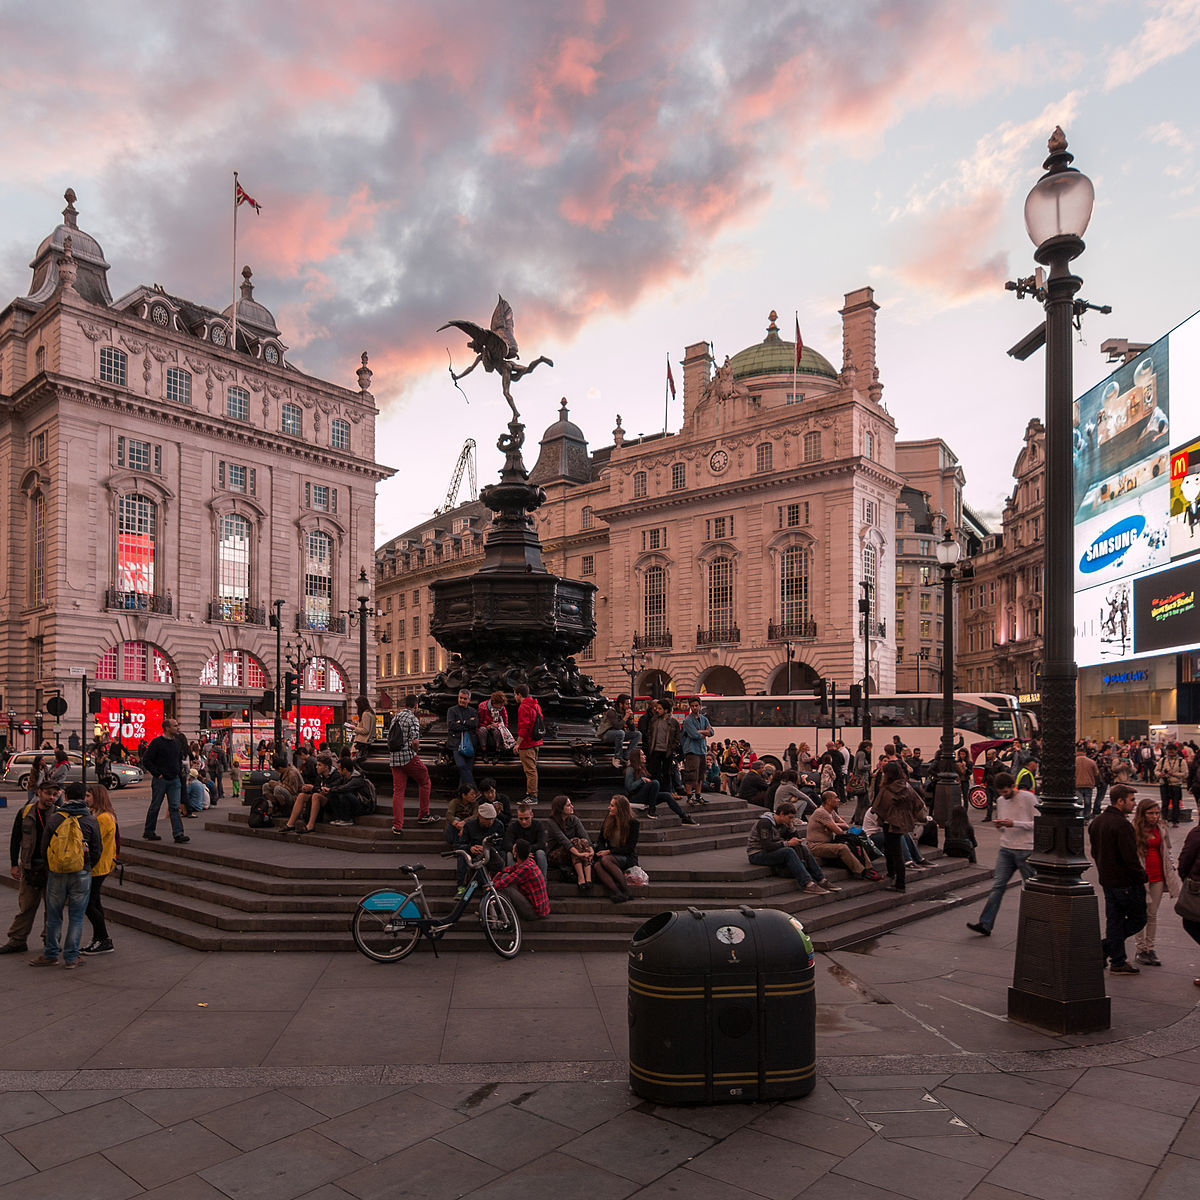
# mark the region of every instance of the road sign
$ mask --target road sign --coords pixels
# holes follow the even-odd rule
[[[74,677],[80,677],[87,674],[87,670],[85,667],[71,666],[69,670],[70,675]]]
[[[23,734],[28,734],[32,732],[33,726],[29,720],[24,720],[21,724],[20,729]]]
[[[60,696],[52,696],[46,702],[46,710],[53,716],[57,718],[65,715],[68,709],[68,704],[64,697]]]

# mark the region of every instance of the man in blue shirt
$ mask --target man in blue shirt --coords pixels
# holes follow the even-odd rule
[[[684,718],[681,728],[681,746],[684,758],[684,779],[690,805],[701,805],[707,803],[702,797],[701,788],[707,753],[707,740],[715,735],[715,731],[702,711],[700,699],[694,696],[689,703],[689,714]]]

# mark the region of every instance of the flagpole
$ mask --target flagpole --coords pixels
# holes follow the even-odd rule
[[[667,365],[667,375],[664,380],[664,427],[663,432],[665,436],[668,429],[669,397],[670,393],[669,382],[670,375],[669,352],[666,357]]]
[[[237,280],[237,256],[236,249],[237,227],[238,195],[238,173],[235,169],[233,176],[235,186],[233,194],[233,240],[232,303],[232,337],[231,348],[236,354],[237,322],[237,301],[238,297]]]
[[[797,380],[799,357],[800,357],[798,332],[797,331],[797,346],[793,356],[793,393],[792,404],[798,404]],[[798,310],[795,310],[795,329],[798,330]]]

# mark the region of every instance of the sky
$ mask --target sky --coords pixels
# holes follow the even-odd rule
[[[255,298],[272,309],[296,367],[352,388],[363,349],[375,374],[378,460],[398,470],[378,491],[379,542],[426,518],[442,503],[464,439],[478,441],[480,485],[494,479],[503,459],[493,446],[508,416],[496,378],[477,371],[455,390],[446,369],[470,364],[463,336],[438,326],[461,317],[486,325],[499,292],[513,305],[522,361],[551,357],[516,389],[531,453],[563,396],[593,447],[609,444],[617,413],[630,436],[663,429],[666,358],[678,367],[686,344],[709,340],[718,360],[762,339],[771,308],[788,338],[797,313],[804,341],[839,366],[842,296],[865,284],[875,289],[882,396],[904,439],[942,436],[963,462],[968,504],[997,520],[1028,419],[1043,414],[1043,355],[1019,364],[1004,352],[1041,319],[1033,300],[1017,301],[1003,283],[1035,268],[1021,213],[1057,123],[1096,190],[1096,207],[1077,268],[1085,298],[1114,311],[1086,316],[1075,351],[1077,394],[1110,371],[1098,348],[1110,336],[1150,343],[1198,309],[1200,0],[776,0],[645,0],[366,2],[208,0],[203,6],[112,0],[38,5],[0,0],[0,154],[0,297],[27,294],[33,250],[58,222],[66,186],[76,189],[79,224],[104,246],[114,296],[144,282],[222,309],[243,263],[254,268]],[[232,171],[263,209],[241,208],[235,264],[232,231]],[[678,430],[683,392],[665,417]]]

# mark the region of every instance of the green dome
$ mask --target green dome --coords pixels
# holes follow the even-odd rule
[[[745,379],[759,376],[792,374],[795,360],[795,342],[781,339],[776,324],[777,314],[772,310],[766,337],[761,343],[746,348],[731,357],[730,362],[735,379]],[[798,373],[822,376],[837,381],[838,373],[824,356],[806,345],[802,351]]]

